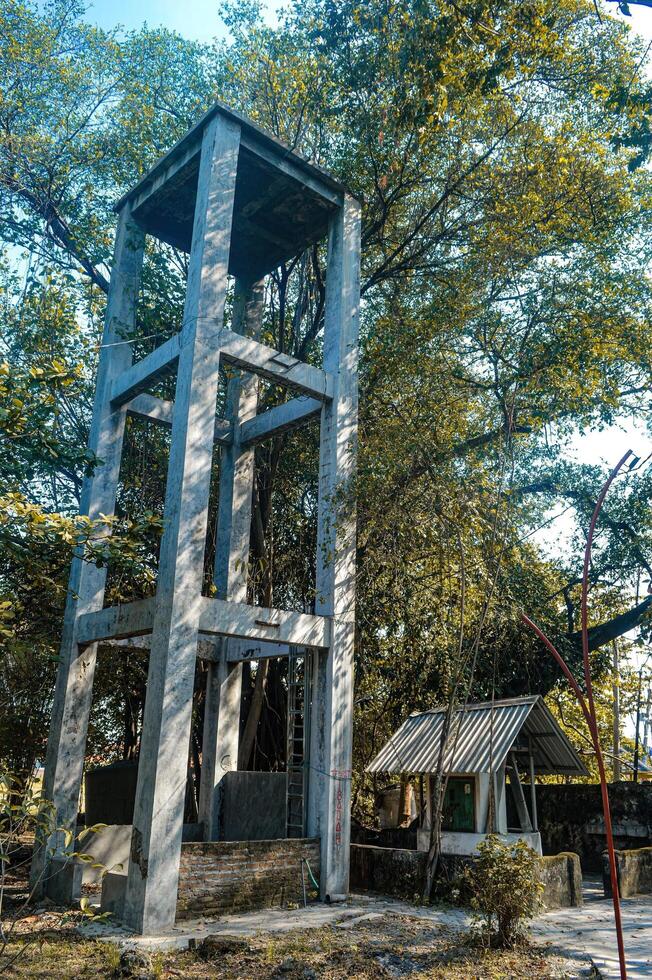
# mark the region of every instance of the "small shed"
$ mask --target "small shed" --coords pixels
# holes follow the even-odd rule
[[[443,773],[447,780],[442,823],[442,854],[471,854],[486,834],[497,833],[513,840],[523,839],[541,855],[541,841],[537,823],[536,775],[588,776],[587,769],[539,694],[467,705],[456,710],[444,753]],[[384,746],[367,768],[368,772],[393,776],[420,777],[420,807],[417,846],[421,851],[429,849],[434,778],[439,766],[446,708],[439,707],[410,715]],[[518,826],[508,827],[507,785],[512,793]],[[522,776],[526,776],[529,786],[524,786]]]

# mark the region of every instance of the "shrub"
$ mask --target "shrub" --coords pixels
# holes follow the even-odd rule
[[[539,897],[543,887],[540,878],[539,858],[535,851],[521,840],[514,844],[503,843],[497,836],[490,835],[478,845],[478,858],[471,867],[465,869],[464,878],[470,889],[471,903],[479,923],[483,940],[488,945],[502,947],[512,946],[522,932],[525,922],[533,917],[539,907]]]

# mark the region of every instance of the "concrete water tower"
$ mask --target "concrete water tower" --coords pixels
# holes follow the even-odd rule
[[[321,897],[339,898],[348,891],[354,625],[355,518],[350,489],[356,458],[360,207],[340,183],[231,110],[217,104],[117,205],[118,226],[90,436],[90,449],[103,462],[85,482],[81,511],[93,518],[114,513],[126,416],[130,414],[172,428],[156,596],[115,607],[104,607],[106,571],[75,557],[72,566],[45,771],[44,793],[54,804],[58,826],[75,830],[96,656],[101,644],[142,637],[150,655],[130,853],[124,884],[123,921],[141,934],[163,930],[175,921],[196,657],[209,659],[200,808],[205,841],[218,837],[220,780],[237,755],[242,659],[299,650],[310,668],[310,741],[302,767],[307,775],[300,818],[305,836],[321,841]],[[315,608],[311,614],[255,607],[247,603],[247,573],[255,445],[316,418],[320,425],[319,498]],[[322,367],[310,365],[260,343],[265,275],[325,237],[328,243]],[[184,316],[180,331],[135,363],[124,337],[133,338],[145,235],[153,236],[189,254]],[[214,445],[222,451],[213,598],[201,594]],[[291,397],[273,409],[257,412],[259,377],[291,390]],[[52,846],[62,850],[61,834],[35,846],[32,881],[47,883]],[[225,363],[231,370],[224,417],[217,417],[219,367]],[[152,394],[161,377],[177,372],[173,403]],[[230,330],[223,325],[228,275],[236,280]]]

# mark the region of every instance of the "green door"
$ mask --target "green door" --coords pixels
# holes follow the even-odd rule
[[[462,832],[475,832],[474,809],[474,778],[450,777],[448,782],[444,800],[442,830]]]

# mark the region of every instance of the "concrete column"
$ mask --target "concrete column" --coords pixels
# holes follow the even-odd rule
[[[324,344],[324,369],[334,376],[334,398],[322,408],[319,474],[319,501],[315,613],[331,617],[332,630],[329,652],[316,655],[314,664],[308,816],[308,834],[321,837],[321,897],[339,898],[348,892],[349,868],[351,770],[353,710],[353,678],[355,574],[355,511],[353,497],[357,436],[357,383],[359,288],[360,214],[358,202],[346,195],[343,205],[331,221],[327,275]]]
[[[59,662],[45,765],[43,792],[45,798],[53,803],[56,826],[74,831],[78,809],[96,656],[96,645],[80,649],[75,639],[78,615],[102,609],[107,569],[84,562],[79,552],[72,562],[65,610]],[[102,462],[84,482],[80,511],[92,519],[114,512],[126,413],[125,406],[113,408],[109,400],[112,383],[132,363],[130,344],[121,342],[133,333],[143,257],[144,234],[131,218],[130,205],[125,205],[119,216],[105,321],[98,367],[89,448]],[[31,883],[37,897],[42,896],[47,872],[47,850],[63,844],[60,834],[48,839],[37,839],[31,869]]]
[[[214,577],[218,598],[246,603],[247,591],[254,468],[254,449],[243,449],[241,442],[241,426],[256,415],[258,402],[258,378],[254,375],[238,372],[228,382],[226,415],[233,421],[233,439],[231,445],[223,449],[221,459]],[[221,836],[219,826],[221,783],[226,771],[237,768],[242,677],[242,664],[228,662],[229,640],[218,641],[221,652],[221,660],[208,666],[204,723],[199,810],[199,820],[203,823],[203,840],[217,840]],[[255,339],[260,338],[264,301],[264,282],[249,284],[237,281],[234,301],[233,330]]]
[[[205,128],[202,143],[188,281],[177,378],[156,599],[124,916],[126,924],[141,933],[155,933],[173,925],[175,918],[187,767],[187,747],[190,731],[216,411],[218,375],[240,132],[238,124],[218,115]]]

